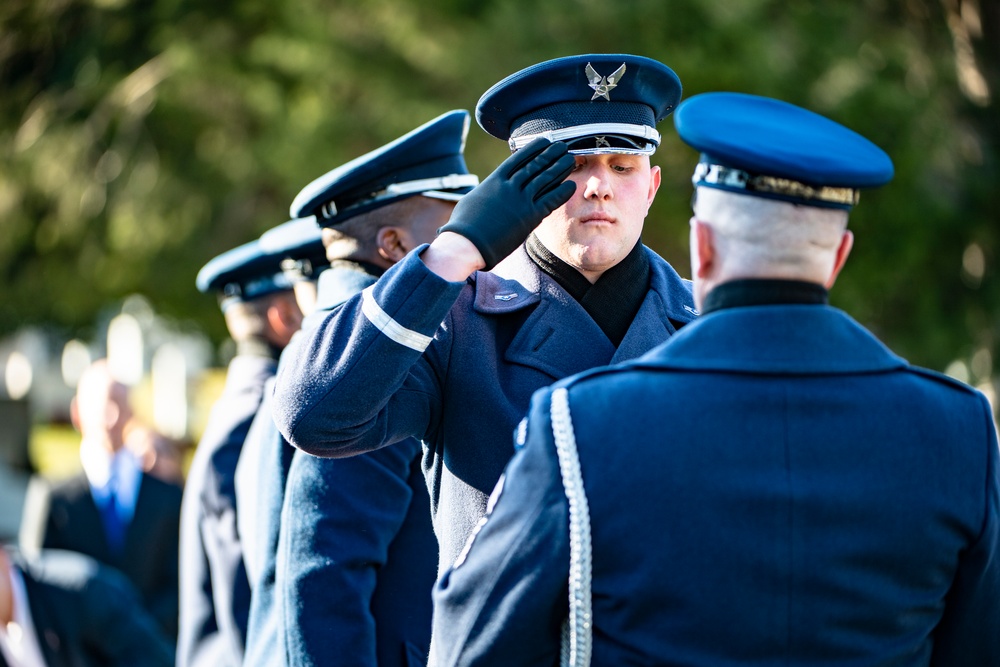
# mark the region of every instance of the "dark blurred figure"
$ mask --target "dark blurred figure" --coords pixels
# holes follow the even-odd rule
[[[73,552],[49,550],[29,559],[0,547],[0,667],[167,667],[173,664],[173,648],[163,635],[155,620],[145,611],[132,584],[116,570],[102,566],[91,558]]]
[[[104,359],[93,363],[81,377],[71,407],[72,422],[82,435],[80,453],[84,472],[66,480],[51,484],[37,479],[31,484],[25,503],[21,534],[22,548],[30,554],[40,549],[65,549],[86,554],[123,572],[138,590],[146,607],[171,639],[176,638],[178,606],[178,532],[182,489],[143,472],[140,462],[124,443],[124,427],[131,417],[127,387],[113,378]]]
[[[275,373],[278,355],[301,324],[301,313],[289,284],[279,268],[283,256],[265,253],[255,241],[221,254],[203,267],[195,281],[202,292],[217,292],[228,330],[238,349],[229,365],[225,387],[213,410],[192,462],[185,487],[181,529],[181,591],[177,665],[182,666],[228,667],[242,663],[250,601],[250,591],[237,524],[234,482],[235,469],[249,426],[263,399],[265,381]]]

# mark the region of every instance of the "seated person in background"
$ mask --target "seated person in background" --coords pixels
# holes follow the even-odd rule
[[[64,551],[45,551],[30,560],[0,546],[0,667],[173,667],[174,651],[153,618],[144,610],[132,585],[118,572],[80,554]]]
[[[62,549],[80,552],[121,571],[137,589],[147,610],[155,617],[171,641],[176,637],[178,609],[178,534],[182,491],[178,486],[164,482],[143,471],[134,454],[124,446],[123,430],[131,415],[127,387],[112,377],[106,359],[93,362],[81,377],[71,407],[72,421],[81,435],[80,453],[84,471],[66,480],[53,484],[37,480],[31,484],[26,498],[20,536],[23,552],[31,554],[43,548]]]

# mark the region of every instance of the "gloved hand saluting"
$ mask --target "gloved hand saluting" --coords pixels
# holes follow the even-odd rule
[[[543,138],[538,138],[507,158],[495,171],[458,202],[447,224],[440,228],[439,232],[449,231],[462,235],[474,244],[486,262],[485,270],[491,269],[520,245],[547,215],[567,201],[575,193],[576,184],[565,180],[574,167],[575,157],[567,153],[567,146],[563,143],[551,143]]]

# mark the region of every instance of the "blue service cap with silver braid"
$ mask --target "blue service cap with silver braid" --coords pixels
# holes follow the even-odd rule
[[[263,250],[258,238],[215,257],[203,266],[196,278],[196,285],[200,292],[217,292],[220,297],[220,305],[224,312],[232,304],[259,298],[275,293],[291,289],[292,284],[289,278],[281,271],[281,262],[286,256],[281,253],[270,253]]]
[[[333,226],[357,215],[414,195],[456,201],[480,182],[478,177],[468,172],[463,153],[469,125],[469,113],[464,110],[453,110],[434,119],[386,145],[359,157],[327,173],[306,186],[295,198],[290,208],[291,216],[295,218],[315,216],[320,226]]]
[[[881,186],[894,178],[893,162],[883,150],[861,135],[830,119],[787,102],[743,93],[717,92],[696,95],[680,105],[673,118],[680,138],[702,154],[692,180],[694,185],[819,207],[849,209],[858,202],[860,189]]]
[[[315,280],[321,272],[330,266],[322,240],[322,232],[314,216],[289,221],[264,232],[259,239],[260,245],[265,252],[283,255],[282,269],[293,282],[304,280]]]
[[[537,64],[506,77],[484,93],[476,107],[476,120],[488,134],[508,142],[513,153],[538,137],[568,143],[573,154],[606,154],[617,153],[651,155],[659,145],[661,137],[655,125],[671,113],[681,99],[682,87],[679,78],[668,66],[650,58],[626,54],[586,54],[560,58]]]

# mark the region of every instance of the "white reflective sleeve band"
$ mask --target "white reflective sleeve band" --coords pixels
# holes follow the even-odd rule
[[[568,502],[570,559],[569,576],[569,616],[563,628],[560,661],[560,666],[585,667],[590,666],[592,643],[592,616],[591,593],[592,558],[591,529],[588,500],[586,496],[569,405],[567,388],[559,388],[552,393],[550,410],[554,440],[564,488]]]
[[[391,318],[376,302],[372,293],[374,286],[371,286],[362,291],[362,312],[374,327],[395,342],[419,352],[425,351],[433,338],[408,329]]]
[[[588,136],[605,134],[609,135],[618,134],[642,138],[658,145],[661,140],[661,134],[651,126],[620,123],[596,123],[594,124],[581,125],[513,138],[509,140],[512,149],[517,150],[525,146],[537,137],[543,137],[552,142],[556,142]]]

